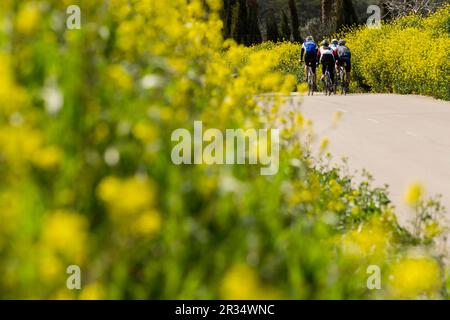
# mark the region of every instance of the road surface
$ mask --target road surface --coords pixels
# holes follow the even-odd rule
[[[320,137],[327,137],[330,141],[329,149],[336,163],[344,156],[348,157],[349,167],[352,172],[366,169],[374,175],[376,185],[388,184],[392,200],[397,208],[400,223],[404,224],[411,220],[412,214],[404,203],[403,196],[408,185],[412,182],[420,182],[424,185],[428,195],[441,194],[450,218],[450,103],[418,96],[382,95],[356,95],[327,97],[320,94],[313,97],[305,97],[300,109],[305,117],[313,120],[315,133]],[[334,129],[333,119],[337,111],[343,115]]]

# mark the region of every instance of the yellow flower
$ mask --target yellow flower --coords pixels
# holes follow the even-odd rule
[[[153,142],[157,135],[157,131],[155,127],[145,123],[141,121],[142,122],[139,122],[134,126],[132,131],[134,136],[138,139],[142,141],[144,143],[149,143]]]
[[[92,283],[84,287],[81,288],[81,292],[79,298],[81,300],[99,300],[104,299],[105,295],[105,292],[101,284],[97,283]]]
[[[37,150],[31,160],[36,166],[41,168],[44,169],[51,169],[57,166],[60,162],[62,156],[61,151],[60,149],[54,146],[50,146],[45,148]]]
[[[139,216],[133,224],[134,226],[134,231],[139,234],[145,236],[149,236],[153,235],[160,230],[162,221],[161,216],[159,213],[153,210],[147,210]]]
[[[58,290],[55,295],[50,298],[53,300],[73,300],[76,298],[75,295],[75,290],[70,290],[66,288]]]
[[[433,298],[438,297],[441,283],[440,278],[440,268],[438,263],[433,259],[426,257],[418,257],[416,258],[405,258],[401,260],[393,265],[390,274],[389,287],[389,291],[393,297],[403,299],[415,299],[422,296]]]
[[[339,111],[335,113],[333,117],[333,125],[335,128],[342,117],[343,115],[343,113]]]
[[[297,88],[297,92],[304,94],[308,91],[308,84],[306,83],[300,83],[302,84],[298,84]]]
[[[351,213],[353,216],[357,216],[359,215],[361,211],[359,206],[354,206],[353,208],[352,206]]]
[[[13,112],[17,112],[24,104],[26,100],[26,92],[20,87],[16,83],[14,77],[11,62],[11,56],[4,53],[0,53],[0,61],[3,61],[0,64],[0,114],[4,112],[6,115],[10,116]]]
[[[245,265],[236,265],[227,272],[221,284],[221,298],[227,300],[263,300],[280,299],[281,295],[278,290],[270,287],[266,287],[262,286],[256,273],[249,267]]]
[[[123,66],[119,65],[120,64],[116,64],[108,67],[107,74],[109,78],[110,81],[120,89],[127,90],[131,89],[133,86],[133,81],[129,74],[126,71]]]
[[[5,157],[11,166],[17,167],[27,161],[32,160],[34,155],[38,152],[42,144],[42,137],[41,132],[24,127],[11,127],[5,126],[0,128],[0,147],[3,157]]]
[[[136,214],[152,207],[154,203],[155,193],[155,188],[153,183],[149,179],[145,178],[133,177],[124,179],[120,179],[115,177],[107,177],[103,179],[98,187],[97,192],[100,199],[104,201],[107,205],[111,214],[115,216],[123,216]]]
[[[325,138],[321,141],[320,146],[320,152],[322,153],[326,151],[329,145],[329,140],[328,138]]]
[[[424,193],[424,189],[422,185],[420,183],[416,182],[410,185],[407,190],[404,196],[405,201],[409,206],[413,207],[417,206],[418,202],[422,199]]]
[[[436,237],[443,232],[438,222],[436,221],[430,221],[432,222],[428,222],[425,226],[425,237],[429,239],[432,239]]]
[[[382,259],[387,252],[388,246],[391,240],[391,236],[383,225],[379,219],[374,218],[359,229],[353,230],[344,235],[342,239],[342,246],[344,253],[357,258],[369,258],[377,260]]]
[[[74,262],[78,262],[83,258],[87,235],[87,221],[85,217],[77,213],[64,210],[59,210],[49,214],[45,219],[42,228],[42,237],[43,243],[47,249],[52,249],[70,259],[73,259]]]
[[[338,197],[342,194],[342,188],[340,184],[335,180],[331,180],[330,183],[330,190],[333,195],[333,196]]]
[[[41,16],[39,10],[37,6],[34,2],[29,2],[24,5],[19,12],[16,17],[15,22],[16,30],[20,33],[25,35],[29,35],[35,32],[41,22]]]
[[[64,279],[66,275],[64,267],[61,261],[57,258],[55,254],[54,254],[45,250],[40,256],[38,261],[39,265],[39,273],[42,278],[43,282],[48,282],[55,281],[55,279]]]

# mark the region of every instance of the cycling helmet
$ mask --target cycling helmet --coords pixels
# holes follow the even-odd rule
[[[346,45],[346,41],[344,40],[340,40],[338,44],[341,46],[345,46]]]
[[[308,36],[306,39],[306,41],[314,41],[314,40],[313,36]]]
[[[339,40],[335,39],[334,38],[331,42],[332,44],[337,45],[339,42]]]
[[[329,42],[327,40],[323,40],[321,44],[323,46],[328,47],[329,46]]]

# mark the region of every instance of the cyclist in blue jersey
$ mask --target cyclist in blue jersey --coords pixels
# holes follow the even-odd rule
[[[308,67],[312,67],[312,71],[316,76],[317,63],[318,51],[318,47],[316,43],[314,42],[314,38],[311,36],[307,36],[306,41],[302,44],[301,53],[301,62],[305,61],[305,78],[307,82],[308,74]],[[315,82],[316,78],[318,77],[315,77]],[[315,83],[315,87],[316,86],[316,82]]]

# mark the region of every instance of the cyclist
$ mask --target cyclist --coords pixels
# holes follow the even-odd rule
[[[350,82],[351,70],[351,51],[346,45],[346,41],[344,40],[340,40],[338,44],[337,57],[337,63],[338,67],[342,67],[342,65],[345,69],[347,82],[349,83]]]
[[[322,64],[322,74],[321,81],[324,81],[325,73],[328,67],[328,69],[333,85],[335,84],[335,70],[336,56],[332,49],[329,45],[329,41],[325,40],[321,43],[321,48],[319,49],[318,54],[319,63]]]
[[[338,48],[339,39],[333,39],[330,46],[333,51],[334,54],[337,61]],[[336,83],[339,81],[338,77],[339,71],[338,66],[336,63],[335,67]]]
[[[334,51],[335,55],[337,54],[339,40],[335,39],[334,38],[331,42],[331,46],[330,46],[333,51]]]
[[[301,62],[305,61],[305,78],[307,82],[308,76],[308,67],[311,67],[312,69],[313,74],[316,75],[317,61],[318,45],[314,42],[314,38],[311,36],[307,36],[306,41],[302,44],[301,55]],[[316,87],[316,79],[314,79],[315,83],[314,82],[314,87]]]

